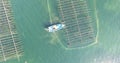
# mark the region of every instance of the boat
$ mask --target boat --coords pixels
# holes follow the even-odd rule
[[[55,24],[51,25],[44,29],[47,30],[49,32],[55,32],[64,28],[66,26],[64,24],[58,23],[60,24]]]

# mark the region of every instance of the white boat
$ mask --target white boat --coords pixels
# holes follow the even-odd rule
[[[65,25],[63,24],[54,24],[50,26],[49,26],[46,28],[44,29],[47,30],[49,32],[53,32],[63,29]]]

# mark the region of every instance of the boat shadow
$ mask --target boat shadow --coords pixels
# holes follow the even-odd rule
[[[59,22],[50,23],[52,22],[46,22],[45,24],[44,22],[44,26],[43,24],[44,28],[46,28],[53,25],[58,24],[62,24]]]

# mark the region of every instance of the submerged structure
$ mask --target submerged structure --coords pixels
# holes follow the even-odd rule
[[[66,47],[70,48],[83,47],[91,44],[95,42],[96,40],[96,35],[92,26],[93,21],[91,19],[91,17],[90,17],[88,8],[86,0],[57,0],[59,13],[60,17],[60,19],[64,22],[65,26],[65,35],[66,39],[67,39],[65,43],[64,43]]]
[[[23,52],[21,45],[22,44],[20,38],[19,40],[18,34],[16,30],[15,23],[13,21],[13,17],[11,13],[12,12],[11,9],[9,0],[0,0],[0,62],[5,61],[12,58],[18,58],[19,59]]]

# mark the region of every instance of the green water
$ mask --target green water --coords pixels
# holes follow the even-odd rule
[[[98,43],[92,46],[85,48],[70,50],[68,50],[64,49],[60,43],[59,37],[60,36],[56,37],[52,34],[45,31],[44,28],[44,24],[49,22],[49,15],[47,5],[47,1],[45,0],[11,0],[13,8],[13,10],[15,18],[16,25],[19,33],[23,42],[24,55],[22,56],[20,60],[14,59],[15,60],[10,60],[4,63],[7,63],[47,63],[119,63],[120,61],[120,45],[120,38],[119,40],[120,34],[119,36],[120,32],[120,17],[119,19],[120,13],[120,9],[119,5],[120,1],[118,0],[112,1],[114,0],[94,0],[88,1],[89,4],[91,9],[95,12],[92,12],[96,15],[92,16],[96,18],[96,21],[99,21],[99,24]],[[51,2],[54,0],[50,0]]]

